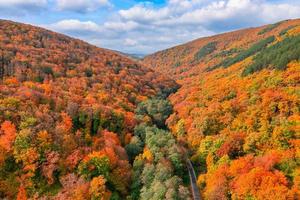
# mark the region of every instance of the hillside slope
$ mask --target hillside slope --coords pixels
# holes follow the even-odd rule
[[[86,199],[102,197],[107,200],[111,195],[116,199],[126,196],[129,191],[131,176],[131,168],[124,148],[133,132],[134,127],[137,123],[134,117],[134,111],[138,103],[152,96],[157,95],[167,94],[178,86],[175,82],[131,60],[112,51],[98,48],[78,40],[40,28],[14,22],[1,20],[0,25],[0,198],[14,199],[17,195],[20,200],[25,196],[39,198],[44,196],[56,199]]]
[[[170,99],[174,109],[174,113],[167,121],[169,127],[177,138],[187,144],[193,153],[192,160],[198,167],[199,174],[198,185],[205,199],[299,199],[300,177],[300,142],[299,138],[300,128],[300,19],[285,21],[257,28],[252,28],[200,39],[147,56],[143,61],[157,71],[172,75],[182,86]]]
[[[178,80],[198,74],[201,72],[218,65],[227,58],[234,57],[263,40],[271,37],[276,36],[278,40],[286,34],[286,32],[291,31],[291,29],[297,30],[297,28],[300,24],[300,19],[295,20],[288,20],[269,25],[261,26],[263,27],[245,29],[213,36],[202,38],[174,47],[147,56],[143,59],[143,63],[147,64],[149,67],[153,67],[159,71],[163,72],[165,74],[170,74]]]

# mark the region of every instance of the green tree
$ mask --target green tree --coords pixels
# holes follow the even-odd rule
[[[108,180],[110,167],[109,158],[106,156],[102,156],[100,157],[93,157],[87,161],[83,161],[79,164],[78,168],[79,174],[84,176],[88,179],[102,175]]]
[[[128,145],[127,144],[125,148],[130,161],[133,161],[137,155],[139,155],[143,150],[143,144],[139,138],[140,137],[134,136],[131,140],[129,144]]]
[[[151,119],[152,124],[155,125],[160,128],[166,128],[165,121],[169,116],[172,112],[172,107],[171,103],[167,100],[161,99],[152,99],[148,100],[139,104],[136,110],[137,119],[143,120],[144,117],[147,116]]]

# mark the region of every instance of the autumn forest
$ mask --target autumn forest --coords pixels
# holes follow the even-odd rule
[[[139,61],[117,51],[100,48],[70,37],[41,28],[10,21],[0,20],[0,199],[95,200],[196,200],[195,191],[203,200],[300,200],[300,20],[288,20],[256,28],[251,28],[203,38],[149,55]]]

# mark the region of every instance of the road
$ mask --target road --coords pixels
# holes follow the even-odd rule
[[[186,164],[189,174],[189,175],[191,186],[193,198],[195,200],[201,200],[201,198],[199,190],[197,186],[197,180],[195,172],[192,164],[190,160],[188,159],[187,158]]]

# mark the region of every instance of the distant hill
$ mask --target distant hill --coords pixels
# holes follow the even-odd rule
[[[126,53],[118,51],[116,51],[117,53],[123,55],[132,59],[138,61],[142,59],[147,55],[143,54],[136,54]]]
[[[182,86],[170,99],[175,111],[167,121],[169,127],[177,138],[188,146],[193,153],[192,160],[199,171],[198,184],[204,199],[299,199],[300,195],[299,186],[300,164],[299,160],[300,144],[299,138],[300,110],[300,19],[288,20],[256,28],[251,28],[198,39],[145,57],[142,62],[156,70],[172,77]]]
[[[134,59],[142,60],[140,59],[142,59],[147,55],[144,54],[125,54]]]

